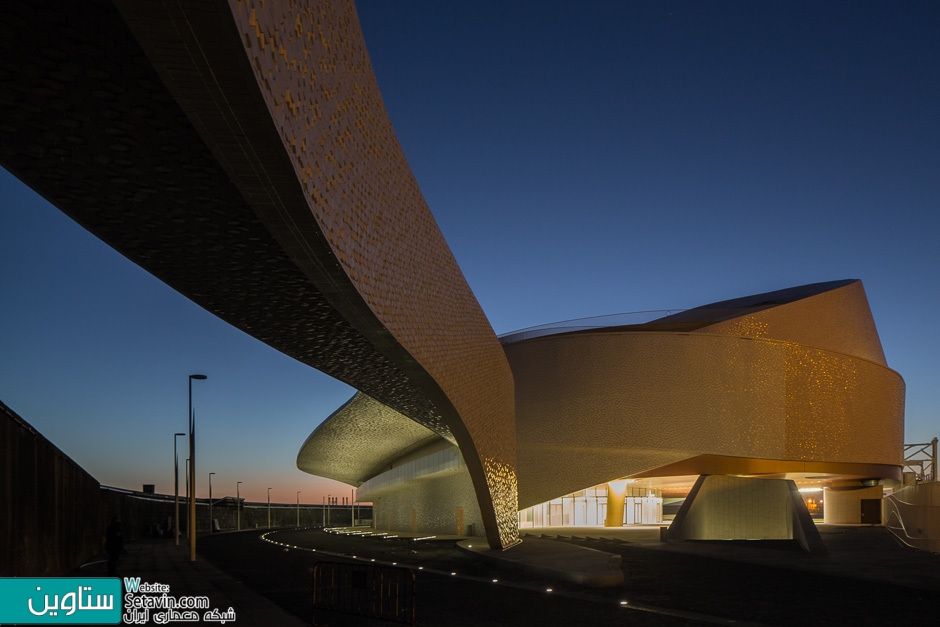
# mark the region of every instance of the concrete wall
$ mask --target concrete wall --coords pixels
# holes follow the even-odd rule
[[[0,576],[51,576],[64,573],[100,551],[101,528],[98,512],[98,482],[4,404],[0,403]]]
[[[377,531],[416,531],[420,533],[458,535],[483,535],[482,519],[471,480],[465,468],[459,470],[441,473],[426,478],[410,481],[382,490],[378,496],[373,495],[374,526]],[[463,530],[459,528],[458,508],[462,508]]]
[[[740,539],[760,540],[793,538],[793,506],[787,481],[716,475],[706,477],[690,505],[681,524],[678,515],[674,524],[678,527],[675,539],[719,540]]]
[[[892,494],[884,499],[882,516],[885,526],[904,543],[915,548],[940,553],[940,482],[930,482],[908,487]]]
[[[833,489],[825,488],[824,493],[824,523],[829,524],[862,524],[861,503],[862,499],[883,499],[883,489],[881,485],[876,486],[853,489]]]
[[[821,537],[793,480],[771,479],[722,475],[713,475],[699,477],[668,530],[666,536],[673,540],[793,540],[808,552],[819,554],[827,553]]]

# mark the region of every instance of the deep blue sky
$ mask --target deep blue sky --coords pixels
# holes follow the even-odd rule
[[[889,363],[907,382],[906,442],[923,442],[940,433],[940,330],[936,319],[940,301],[940,5],[935,3],[611,2],[391,2],[368,0],[357,3],[366,40],[393,125],[429,204],[496,333],[559,320],[629,311],[687,308],[718,300],[813,282],[862,278]],[[206,473],[213,470],[213,495],[234,494],[237,480],[248,499],[286,501],[320,502],[322,491],[348,496],[348,488],[319,481],[295,469],[296,451],[315,426],[353,393],[352,389],[275,352],[206,313],[113,252],[4,172],[0,171],[0,398],[104,484],[135,488],[154,482],[159,491],[172,492],[172,433],[186,427],[187,373],[205,372],[210,380],[195,383],[200,495],[206,494]]]

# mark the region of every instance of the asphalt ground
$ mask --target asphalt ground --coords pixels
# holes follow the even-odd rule
[[[940,557],[898,546],[883,528],[855,528],[824,533],[824,540],[833,550],[826,556],[808,556],[788,543],[766,544],[671,543],[667,546],[610,539],[571,538],[563,540],[621,555],[626,582],[620,587],[593,589],[537,577],[472,556],[456,548],[453,541],[386,540],[330,534],[317,530],[278,530],[267,537],[281,544],[264,541],[259,531],[220,534],[200,539],[199,554],[223,571],[301,619],[319,625],[389,625],[385,622],[330,612],[312,610],[312,570],[317,561],[396,563],[416,570],[415,624],[432,626],[493,625],[691,625],[711,624],[816,625],[861,625],[934,624],[940,610]]]

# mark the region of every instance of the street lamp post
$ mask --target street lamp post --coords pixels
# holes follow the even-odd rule
[[[187,435],[184,433],[174,433],[174,500],[175,506],[174,531],[175,543],[178,547],[180,541],[179,524],[179,506],[178,471],[177,437],[183,436]]]
[[[190,561],[194,562],[196,558],[196,522],[195,465],[195,423],[192,402],[192,380],[207,380],[206,375],[200,374],[192,374],[188,376],[189,388],[189,414],[188,418],[189,430],[189,446],[190,450],[189,467],[189,521],[188,525],[190,532]]]
[[[267,525],[270,530],[271,526],[271,519],[270,498],[270,493],[271,489],[270,487],[266,490],[268,490],[268,508],[267,506],[268,512],[267,510],[268,518],[268,525]]]
[[[239,487],[242,482],[238,481],[236,485],[237,496],[236,500],[237,512],[237,531],[240,531],[240,492]]]
[[[297,491],[297,514],[296,527],[299,528],[300,524],[300,506],[299,499],[300,491]]]
[[[327,528],[329,526],[330,512],[330,507],[332,504],[332,496],[328,494],[327,501],[327,519],[326,524]]]
[[[209,530],[211,534],[213,530],[213,515],[212,492],[212,488],[211,477],[217,473],[212,472],[208,473],[209,489]]]

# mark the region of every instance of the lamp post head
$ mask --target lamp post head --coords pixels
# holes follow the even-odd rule
[[[187,434],[183,433],[175,433],[174,436],[177,437],[184,436]]]
[[[201,374],[193,374],[189,375],[190,380],[191,379],[198,380],[206,380],[208,376]]]

